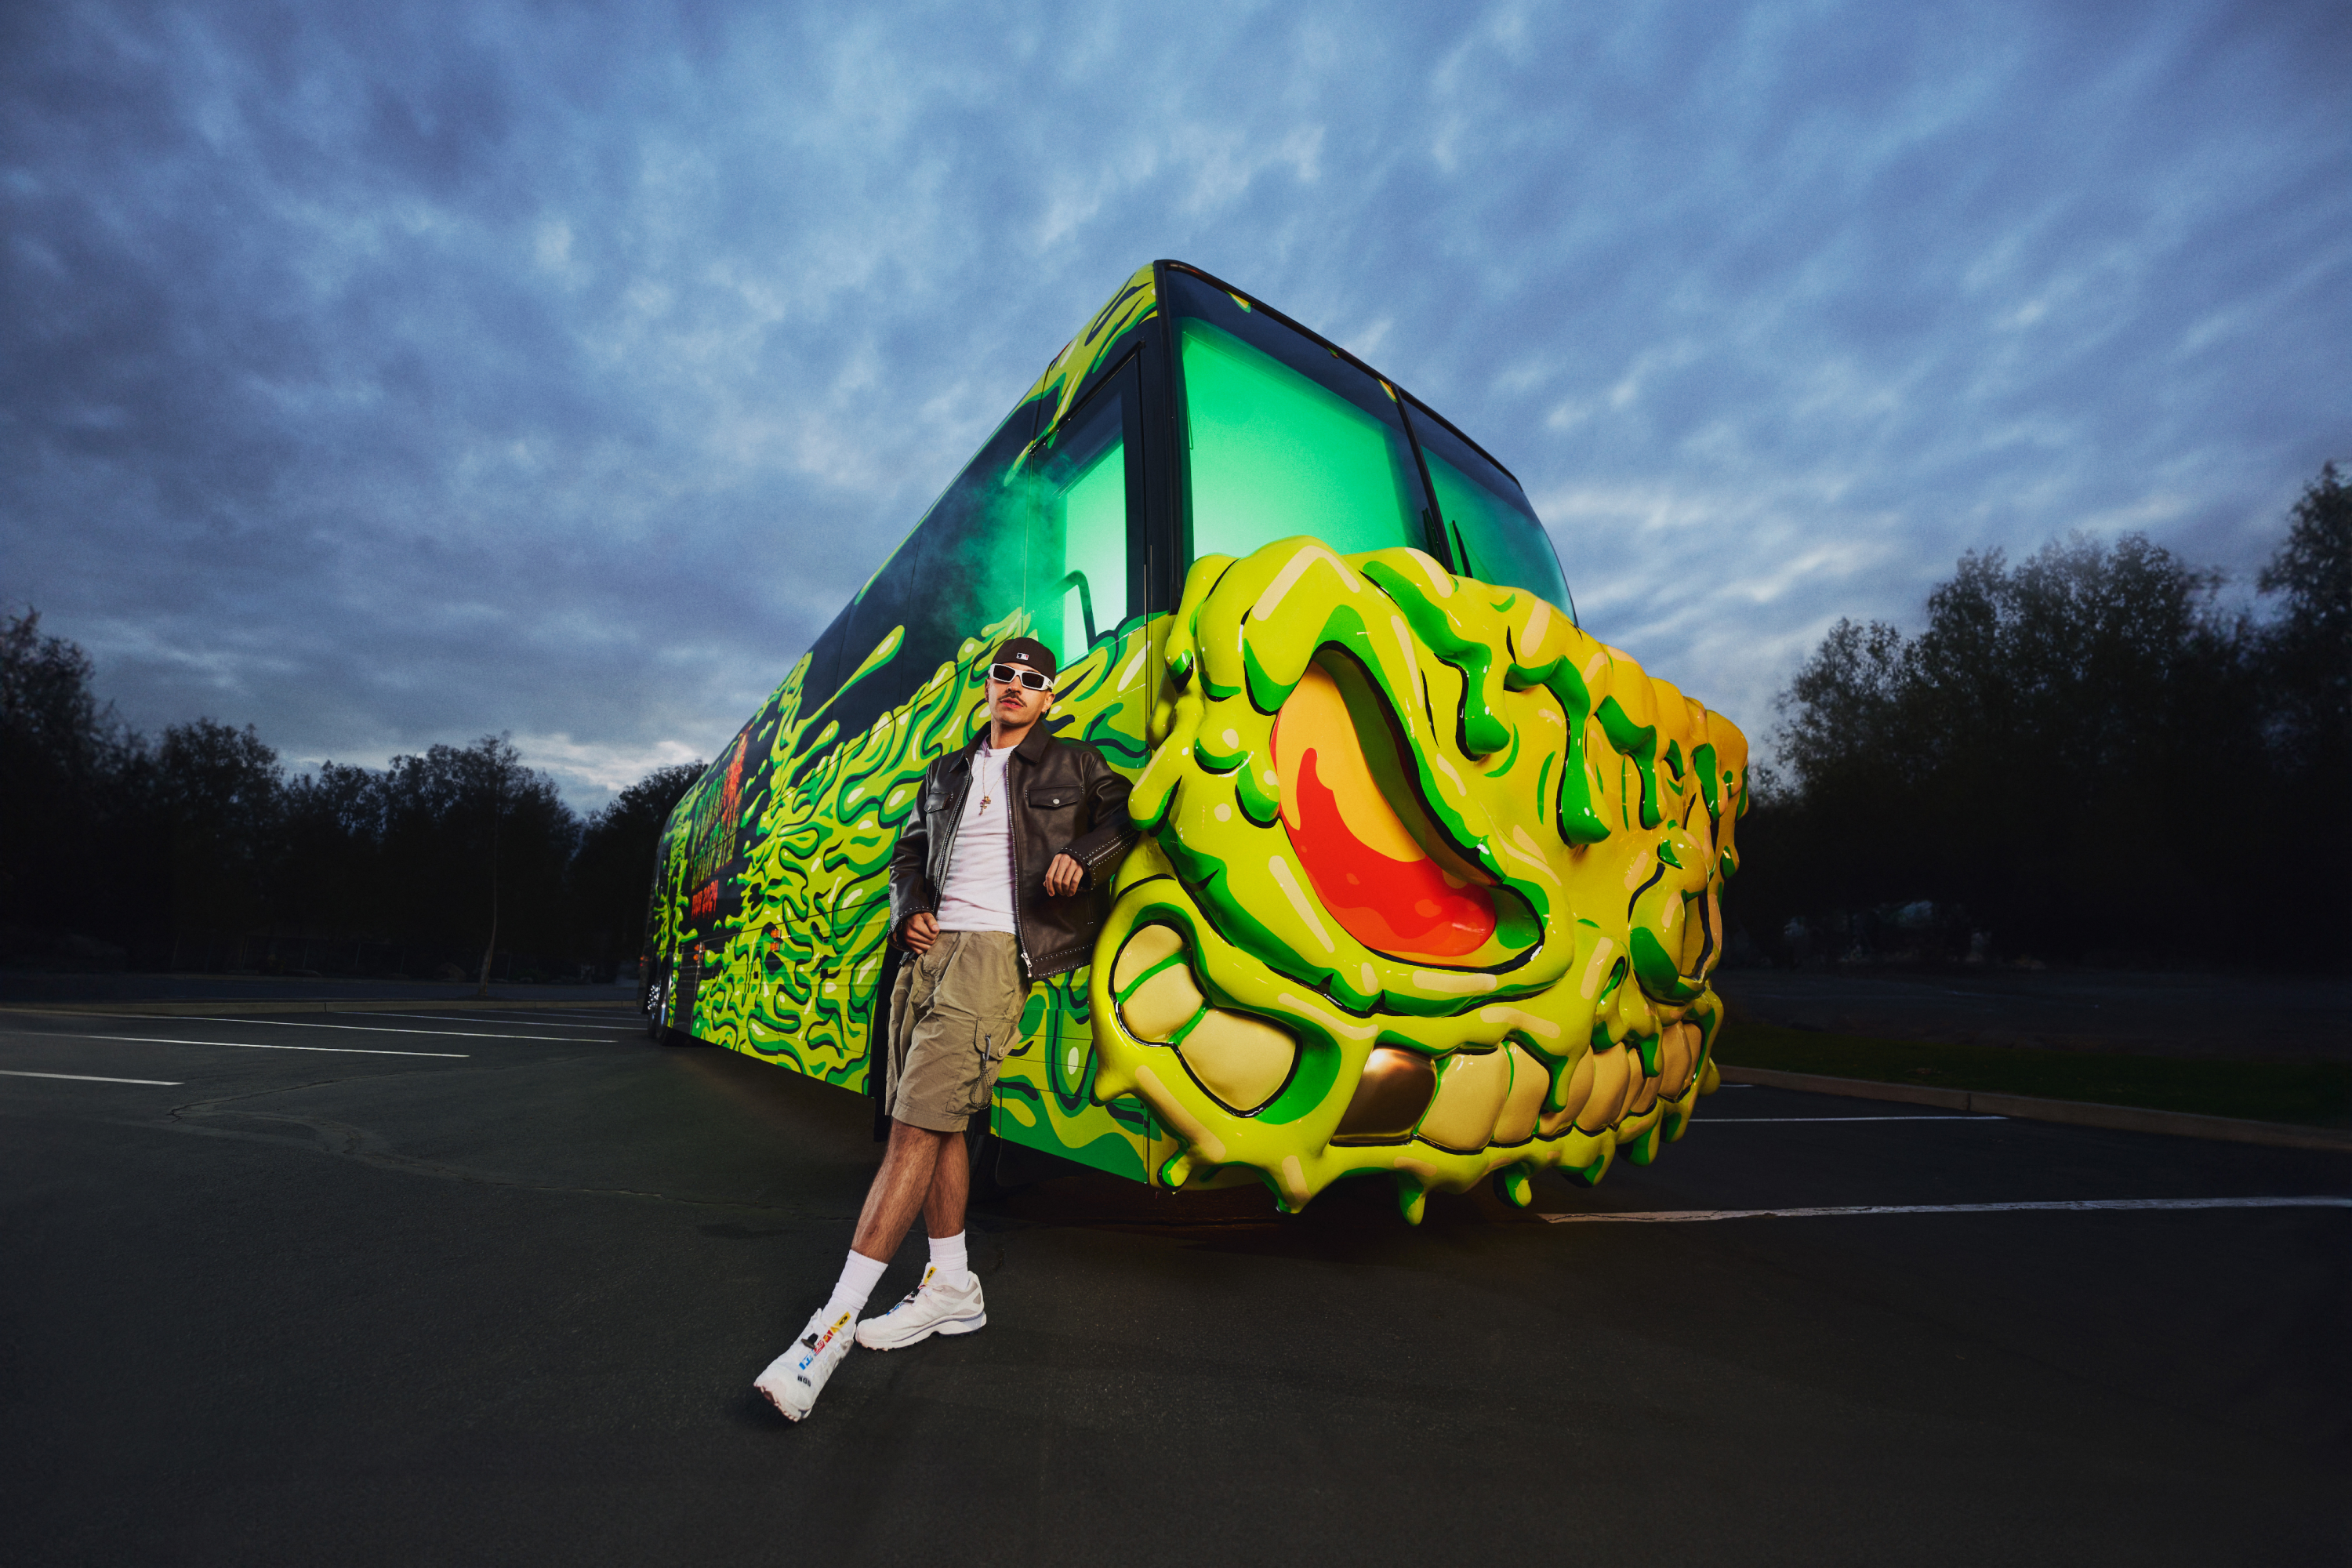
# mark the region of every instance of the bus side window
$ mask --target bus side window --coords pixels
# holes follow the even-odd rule
[[[1024,403],[1004,420],[876,575],[817,640],[800,711],[805,714],[833,697],[826,717],[838,722],[844,738],[862,732],[883,712],[903,701],[944,662],[953,659],[962,639],[978,635],[988,618],[1001,617],[1021,601],[1024,514],[1005,488],[1009,467],[1029,442],[1035,420],[1035,405]],[[846,691],[839,689],[896,626],[905,627],[900,646],[892,658]]]
[[[1136,530],[1130,527],[1131,497],[1139,500],[1139,475],[1129,427],[1134,416],[1132,374],[1114,376],[1054,432],[1050,447],[1033,458],[1033,502],[1029,515],[1024,599],[1036,624],[1036,634],[1065,666],[1083,657],[1093,643],[1110,635],[1135,611],[1130,586],[1138,578]]]
[[[850,606],[850,633],[842,648],[836,679],[846,682],[867,658],[903,623],[907,602],[911,597],[919,553],[919,533],[909,533]],[[900,652],[839,697],[834,710],[846,734],[860,731],[883,710],[904,699],[909,668],[902,662],[903,640]]]
[[[892,668],[904,671],[903,683],[908,691],[955,656],[963,640],[979,637],[990,623],[1003,617],[1023,603],[1029,499],[1026,486],[1012,473],[1012,465],[1028,445],[1034,429],[1035,405],[1024,404],[1003,426],[931,509],[915,540],[920,556],[905,605],[907,640]]]
[[[814,641],[810,651],[810,667],[803,679],[799,712],[805,715],[831,696],[839,686],[841,650],[849,639],[850,626],[856,607],[854,601],[844,607]]]

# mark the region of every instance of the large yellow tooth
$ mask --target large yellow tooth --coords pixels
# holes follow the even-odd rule
[[[1596,1076],[1595,1053],[1586,1050],[1569,1072],[1560,1109],[1542,1115],[1538,1129],[1545,1137],[1554,1137],[1572,1125],[1591,1098]]]
[[[1628,1057],[1632,1055],[1630,1048],[1621,1045],[1603,1051],[1589,1053],[1588,1058],[1593,1065],[1591,1095],[1574,1121],[1579,1130],[1594,1133],[1617,1122],[1629,1087]]]
[[[1640,1055],[1628,1046],[1625,1050],[1629,1080],[1629,1093],[1623,1108],[1624,1116],[1636,1117],[1646,1113],[1656,1100],[1660,1081],[1655,1076],[1646,1076]]]
[[[1513,1043],[1506,1047],[1511,1065],[1511,1079],[1508,1095],[1496,1122],[1492,1142],[1504,1146],[1524,1142],[1535,1134],[1549,1083],[1549,1071],[1523,1048]]]
[[[1698,1032],[1694,1025],[1685,1022],[1666,1026],[1659,1048],[1659,1094],[1670,1101],[1680,1099],[1687,1086],[1696,1059]]]
[[[1509,1091],[1511,1078],[1509,1056],[1503,1050],[1476,1053],[1458,1052],[1444,1066],[1435,1100],[1420,1125],[1419,1137],[1444,1148],[1470,1153],[1486,1147]]]
[[[1119,1005],[1120,1015],[1129,1032],[1138,1039],[1159,1043],[1168,1042],[1205,1006],[1205,1001],[1187,965],[1177,963],[1157,972]]]
[[[1161,961],[1182,951],[1185,945],[1181,932],[1165,924],[1148,924],[1137,930],[1119,952],[1113,969],[1112,984],[1114,994],[1124,993],[1136,978]]]
[[[1295,1039],[1287,1031],[1261,1018],[1213,1007],[1182,1040],[1178,1052],[1203,1086],[1226,1106],[1246,1114],[1269,1100],[1287,1079],[1297,1054]]]

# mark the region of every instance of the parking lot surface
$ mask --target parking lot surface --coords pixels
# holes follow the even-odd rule
[[[889,1353],[854,1352],[807,1422],[788,1426],[748,1386],[831,1286],[876,1155],[866,1101],[722,1051],[655,1047],[626,1011],[349,1013],[278,1019],[0,1016],[0,1560],[10,1563],[1461,1562],[1496,1556],[1725,1563],[2345,1563],[2352,1549],[2352,1159],[1965,1116],[1760,1089],[1726,1089],[1651,1168],[1619,1165],[1597,1189],[1547,1174],[1528,1212],[1480,1194],[1432,1198],[1425,1225],[1406,1227],[1380,1184],[1344,1184],[1291,1219],[1232,1194],[1178,1200],[1084,1174],[1041,1183],[978,1208],[971,1227],[992,1321],[984,1332]],[[916,1282],[919,1237],[876,1294],[877,1312]]]

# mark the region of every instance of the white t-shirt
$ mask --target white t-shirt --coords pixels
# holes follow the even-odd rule
[[[1006,766],[1012,749],[994,750],[982,743],[972,752],[972,775],[936,920],[941,931],[1015,931],[1013,899],[1013,871]]]

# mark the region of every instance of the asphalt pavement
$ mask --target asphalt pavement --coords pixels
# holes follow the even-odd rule
[[[992,1322],[971,1337],[849,1357],[807,1422],[787,1426],[748,1385],[827,1292],[877,1155],[865,1101],[723,1051],[653,1047],[627,1011],[350,1013],[286,1019],[0,1015],[0,1560],[10,1563],[1448,1561],[1528,1559],[1816,1563],[2335,1563],[2352,1556],[2352,1159],[1967,1116],[1760,1089],[1726,1089],[1651,1168],[1619,1165],[1597,1189],[1547,1174],[1528,1212],[1480,1194],[1433,1198],[1420,1228],[1399,1221],[1383,1184],[1344,1184],[1291,1219],[1234,1194],[1175,1200],[1090,1174],[1044,1182],[976,1210],[971,1228]],[[916,1282],[919,1237],[877,1291],[876,1311]]]
[[[309,974],[188,973],[135,972],[67,973],[0,968],[0,1004],[18,1005],[239,1001],[259,1003],[331,1001],[364,1008],[373,1000],[446,1001],[462,1005],[475,1002],[479,988],[471,981],[390,980]],[[609,1002],[617,1006],[634,1005],[638,987],[635,980],[586,984],[494,982],[487,988],[493,1002]]]

